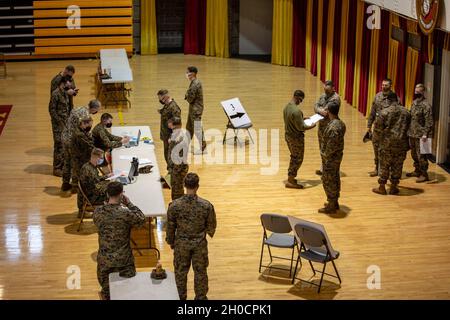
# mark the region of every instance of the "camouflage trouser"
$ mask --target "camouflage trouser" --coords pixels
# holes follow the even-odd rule
[[[106,299],[110,299],[109,280],[109,273],[119,272],[120,277],[128,278],[135,277],[136,273],[135,265],[133,264],[121,267],[110,267],[101,263],[97,263],[97,277],[100,284],[102,288],[101,292]]]
[[[411,151],[411,155],[413,159],[414,163],[415,171],[416,172],[422,175],[426,175],[428,170],[429,164],[428,165],[427,155],[424,155],[420,153],[420,138],[414,138],[410,137],[409,140]]]
[[[202,116],[200,115],[194,115],[190,113],[188,116],[188,118],[186,126],[186,130],[189,132],[191,141],[193,142],[194,138],[194,133],[197,138],[199,142],[202,146],[201,148],[203,151],[206,147],[206,142],[204,138],[203,126],[202,125],[201,120]]]
[[[386,184],[389,178],[393,185],[398,185],[402,176],[403,164],[406,157],[406,151],[401,151],[389,149],[385,150],[386,149],[380,149],[380,161],[379,184]]]
[[[72,159],[71,153],[70,142],[63,142],[64,158],[63,175],[62,177],[63,183],[70,183],[72,178],[72,184],[76,186],[78,183],[78,179],[74,177],[72,177]]]
[[[380,144],[380,135],[378,132],[374,131],[372,137],[372,142],[374,153],[374,158],[375,168],[379,169],[379,162]]]
[[[288,177],[296,178],[299,170],[303,162],[304,156],[304,135],[302,135],[297,137],[293,137],[286,134],[285,138],[290,152],[290,162],[288,172]]]
[[[179,198],[184,195],[184,179],[186,176],[188,172],[189,168],[189,166],[185,164],[181,164],[183,165],[174,165],[171,171],[171,196],[172,200],[178,199]]]
[[[336,159],[328,160],[322,160],[323,168],[322,181],[324,190],[326,194],[327,198],[329,202],[337,201],[340,196],[341,185],[340,176],[340,167],[342,160],[342,155]]]
[[[62,170],[63,170],[64,162],[64,154],[62,138],[62,132],[64,128],[62,127],[58,124],[52,118],[52,128],[54,145],[53,156],[53,170],[57,169]]]
[[[207,268],[209,264],[208,255],[207,241],[203,240],[199,244],[197,241],[193,241],[176,239],[174,249],[174,265],[176,282],[180,299],[185,301],[187,298],[187,276],[192,262],[194,273],[194,282],[195,300],[203,300],[207,299],[208,283]]]

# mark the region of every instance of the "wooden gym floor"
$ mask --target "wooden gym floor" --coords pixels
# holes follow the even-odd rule
[[[367,172],[373,169],[372,145],[361,143],[367,121],[351,106],[343,105],[342,118],[347,125],[346,147],[342,170],[342,213],[334,217],[317,214],[325,199],[320,180],[314,173],[320,164],[316,129],[307,133],[305,160],[300,172],[300,179],[309,183],[306,190],[288,190],[284,188],[289,156],[283,137],[282,111],[295,89],[303,89],[307,96],[302,106],[305,116],[312,115],[314,102],[322,92],[321,82],[304,70],[239,60],[179,55],[159,55],[131,58],[135,81],[133,85],[132,108],[123,112],[124,122],[130,125],[150,125],[155,138],[160,168],[164,168],[161,143],[158,139],[159,123],[157,89],[168,88],[181,107],[185,120],[188,107],[183,98],[188,82],[185,77],[185,66],[196,65],[204,86],[205,100],[204,124],[206,129],[223,130],[227,122],[219,101],[239,96],[257,129],[279,129],[279,170],[275,175],[263,176],[259,171],[268,164],[217,164],[192,165],[190,170],[199,173],[201,180],[200,195],[215,204],[218,222],[217,234],[209,243],[209,299],[450,299],[450,187],[449,176],[433,163],[430,167],[432,183],[418,185],[411,179],[402,180],[401,196],[385,197],[372,194],[371,188],[377,186],[377,179],[368,177]],[[75,105],[85,105],[94,95],[94,77],[97,62],[93,60],[8,63],[8,78],[0,81],[0,105],[14,105],[0,142],[0,299],[98,299],[99,287],[96,276],[97,233],[89,220],[77,234],[76,197],[61,197],[59,190],[62,181],[52,175],[52,137],[48,110],[50,79],[67,64],[73,63],[77,71],[75,77],[81,93],[75,99]],[[262,212],[272,212],[294,216],[324,224],[335,248],[342,253],[337,265],[344,282],[339,288],[332,279],[326,277],[322,294],[316,294],[316,288],[301,284],[291,285],[284,272],[258,274],[258,267],[262,232],[259,217]],[[173,271],[172,252],[165,242],[164,224],[160,221],[154,239],[161,251],[163,267]],[[79,265],[81,272],[81,290],[69,290],[66,286],[68,266]],[[156,263],[154,252],[143,252],[141,257],[136,251],[137,270],[150,270]],[[367,288],[369,266],[379,266],[381,273],[381,290],[371,290]],[[108,107],[107,112],[113,113],[115,126],[119,124],[117,108]],[[313,274],[306,266],[298,275],[305,280]],[[189,298],[193,298],[193,272],[189,276]],[[413,169],[409,155],[404,170]],[[269,149],[269,154],[276,149],[273,144]],[[145,241],[142,233],[135,236]],[[166,203],[170,193],[165,190]]]

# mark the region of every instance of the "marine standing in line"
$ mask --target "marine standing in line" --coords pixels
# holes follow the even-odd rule
[[[197,174],[193,173],[188,173],[184,182],[186,188],[187,194],[173,201],[169,206],[167,216],[167,222],[166,241],[174,251],[174,265],[176,282],[180,299],[187,300],[187,276],[192,262],[194,273],[194,288],[196,300],[207,300],[208,284],[207,268],[209,264],[208,255],[208,246],[206,236],[213,237],[216,229],[216,217],[213,205],[208,201],[199,197],[197,193],[199,186],[199,178]]]
[[[314,108],[315,113],[322,115],[325,118],[319,122],[318,135],[319,145],[319,149],[322,150],[323,138],[323,133],[325,129],[330,121],[327,115],[328,105],[332,103],[337,103],[340,108],[341,103],[340,96],[336,93],[335,88],[333,81],[329,80],[324,83],[324,94],[321,95]],[[322,168],[316,171],[316,175],[322,175]]]
[[[190,85],[187,91],[185,96],[185,100],[189,103],[189,109],[188,120],[186,126],[186,130],[189,132],[192,143],[194,140],[194,134],[197,138],[197,139],[201,145],[200,150],[194,150],[194,154],[200,155],[206,152],[206,143],[204,138],[204,134],[202,124],[202,117],[204,108],[203,97],[203,91],[201,82],[197,78],[198,69],[193,66],[189,66],[187,70],[186,76],[190,82]]]
[[[131,202],[129,198],[123,193],[123,185],[119,182],[110,182],[107,188],[107,192],[109,200],[107,204],[96,209],[93,215],[94,223],[98,229],[98,236],[99,248],[97,258],[97,278],[102,288],[101,293],[103,299],[110,300],[109,279],[109,273],[119,272],[120,277],[130,278],[135,276],[136,271],[133,254],[130,244],[130,236],[132,228],[142,227],[145,223],[146,219],[141,210]]]
[[[388,79],[384,79],[382,83],[382,92],[377,93],[372,104],[371,111],[368,120],[368,132],[372,134],[372,141],[374,152],[374,157],[375,167],[374,171],[368,173],[372,177],[378,176],[379,162],[380,137],[382,129],[374,125],[382,110],[389,107],[388,95],[393,92],[392,89],[392,80]],[[401,98],[397,97],[398,103],[400,103],[400,99]],[[371,130],[373,125],[373,131]]]
[[[73,101],[73,97],[77,95],[79,91],[80,90],[76,88],[75,79],[74,81],[73,76],[75,73],[75,68],[71,65],[67,65],[63,71],[59,73],[52,79],[51,84],[50,95],[55,90],[56,90],[62,78],[66,81],[68,89],[72,89],[74,93],[69,96],[69,103],[71,108],[75,107],[74,106]]]
[[[186,131],[182,129],[182,122],[180,117],[174,117],[168,121],[168,127],[171,129],[172,133],[169,139],[168,155],[169,171],[171,178],[171,196],[172,200],[177,199],[184,195],[184,186],[183,188],[184,181],[189,169],[187,158],[188,154],[190,141],[189,136]]]
[[[425,90],[425,86],[422,84],[417,84],[415,90],[414,101],[410,111],[411,115],[411,125],[408,133],[411,150],[411,155],[414,162],[415,171],[411,173],[407,173],[407,177],[419,177],[416,181],[418,183],[429,181],[428,170],[428,163],[427,156],[420,153],[420,141],[426,142],[428,138],[432,138],[433,126],[433,120],[432,107],[424,96]]]
[[[303,189],[304,187],[300,184],[296,178],[299,170],[303,162],[304,156],[304,132],[313,128],[316,126],[315,124],[311,126],[307,126],[304,121],[303,114],[299,106],[303,102],[305,95],[303,91],[297,90],[294,94],[293,98],[289,104],[284,108],[285,137],[290,153],[290,163],[288,171],[288,180],[286,183],[286,188]]]
[[[338,117],[340,106],[337,102],[328,103],[326,113],[329,120],[328,124],[324,130],[322,137],[321,154],[323,166],[323,173],[322,177],[323,187],[327,196],[327,202],[324,208],[320,209],[318,213],[335,214],[340,208],[338,200],[339,200],[341,187],[340,174],[340,168],[343,157],[344,145],[344,139],[346,131],[346,126]]]
[[[388,96],[389,107],[382,110],[376,121],[375,125],[381,129],[379,156],[380,165],[379,180],[379,187],[372,190],[375,193],[383,195],[387,194],[385,186],[388,180],[391,179],[391,186],[388,194],[395,195],[399,193],[398,187],[402,174],[403,165],[409,147],[408,136],[408,131],[410,124],[410,114],[405,108],[398,103],[397,95],[391,91]]]

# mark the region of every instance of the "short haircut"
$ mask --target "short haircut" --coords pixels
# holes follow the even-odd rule
[[[198,68],[194,66],[190,66],[186,69],[191,73],[193,73],[197,74],[198,72]]]
[[[75,73],[75,69],[73,65],[67,65],[65,68],[66,70],[70,72]]]
[[[182,121],[180,117],[173,117],[167,121],[169,122],[176,126],[182,125]]]
[[[305,93],[301,90],[296,90],[294,93],[294,97],[299,97],[303,99],[305,98]]]
[[[331,102],[331,103],[327,105],[328,112],[336,116],[340,115],[339,114],[340,109],[340,105],[339,104],[335,102]]]
[[[166,89],[162,89],[158,91],[157,94],[159,96],[163,96],[168,94],[170,92]]]
[[[188,189],[195,189],[199,187],[199,176],[195,173],[188,173],[185,178],[184,181],[184,186]]]
[[[93,148],[92,153],[91,151],[91,155],[102,157],[103,157],[104,153],[105,152],[101,149],[97,148]]]
[[[113,119],[113,116],[111,114],[107,113],[103,113],[101,117],[101,120],[102,122],[108,120]]]
[[[96,99],[94,99],[90,101],[88,105],[89,109],[99,109],[101,105],[100,101]]]
[[[392,102],[396,102],[398,101],[398,97],[396,93],[392,92],[391,92],[387,95],[387,99]]]
[[[392,80],[390,78],[387,78],[383,79],[383,82],[388,82],[391,86],[392,84]]]
[[[325,81],[325,86],[335,87],[333,86],[335,86],[333,81],[332,80],[329,80]]]
[[[117,181],[112,181],[114,182],[110,182],[107,187],[107,195],[110,197],[115,197],[119,195],[123,192],[123,187],[122,183]]]
[[[420,83],[419,83],[415,85],[417,86],[415,87],[419,87],[422,88],[425,92],[426,89],[424,84]]]
[[[80,126],[82,124],[87,124],[93,121],[92,117],[89,116],[81,118],[80,122]]]

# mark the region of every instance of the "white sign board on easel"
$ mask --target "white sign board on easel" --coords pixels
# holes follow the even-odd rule
[[[251,124],[251,121],[240,101],[239,98],[234,98],[226,101],[222,101],[221,104],[224,110],[232,124],[234,128],[237,128],[247,126]]]

